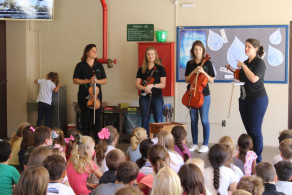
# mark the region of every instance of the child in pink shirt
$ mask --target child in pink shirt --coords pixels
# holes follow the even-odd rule
[[[91,137],[87,136],[76,136],[75,145],[73,149],[72,154],[70,158],[66,169],[69,182],[74,192],[78,195],[80,194],[87,195],[92,192],[86,187],[88,186],[92,188],[96,187],[97,185],[94,186],[86,182],[88,177],[89,177],[89,174],[94,173],[99,179],[102,175],[97,166],[92,159],[92,155],[93,156],[95,152],[94,147],[95,147],[95,143],[93,139]]]
[[[252,140],[250,136],[246,134],[242,134],[239,138],[238,140],[238,144],[239,150],[236,155],[236,159],[237,158],[242,161],[244,165],[245,175],[248,176],[255,174],[255,169],[257,156],[255,152],[251,151],[253,144]]]

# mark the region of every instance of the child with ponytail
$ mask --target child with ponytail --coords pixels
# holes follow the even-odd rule
[[[148,158],[151,164],[153,169],[153,173],[151,174],[146,175],[138,184],[139,189],[143,191],[145,195],[149,193],[145,192],[147,191],[151,191],[155,175],[159,172],[160,169],[164,167],[169,166],[170,160],[170,159],[169,155],[167,151],[163,146],[159,145],[155,145],[151,147],[148,152]],[[145,189],[147,190],[145,191],[143,190]]]
[[[141,127],[136,127],[133,131],[131,139],[131,144],[128,149],[126,153],[127,153],[126,160],[130,160],[132,162],[136,162],[141,156],[140,149],[139,151],[140,145],[140,143],[147,138],[147,133],[146,129],[145,129]]]
[[[105,157],[107,154],[109,152],[114,149],[116,149],[115,146],[118,142],[119,136],[119,134],[117,130],[114,126],[106,126],[98,133],[99,141],[95,148],[96,149],[96,153],[95,158],[96,162],[99,167],[101,172],[103,173],[109,170],[106,164]]]
[[[34,145],[34,137],[33,135],[35,130],[34,130],[33,126],[29,126],[31,125],[24,127],[22,134],[22,140],[20,146],[20,150],[18,154],[19,157],[20,169],[22,172],[24,169],[24,155],[27,148]]]
[[[245,175],[248,176],[255,174],[256,161],[257,157],[256,153],[252,151],[251,151],[253,147],[253,142],[251,137],[247,134],[243,134],[239,137],[238,142],[238,146],[239,150],[236,155],[237,158],[242,161],[244,165]]]
[[[136,162],[140,170],[138,171],[141,173],[142,173],[146,175],[153,173],[153,169],[151,164],[148,159],[147,156],[149,149],[155,144],[150,140],[152,139],[146,139],[141,142],[140,147],[141,158],[139,158]]]
[[[70,158],[66,169],[69,182],[75,194],[80,194],[87,195],[92,192],[87,188],[87,179],[89,176],[89,174],[94,173],[99,179],[102,175],[102,174],[92,159],[93,156],[95,151],[94,149],[95,143],[93,139],[91,137],[87,136],[80,136],[78,135],[74,137],[75,141],[71,156]],[[92,187],[92,185],[89,186]]]
[[[185,163],[190,157],[191,159],[191,154],[188,148],[185,143],[185,139],[187,135],[187,133],[184,127],[182,126],[176,126],[172,129],[171,133],[173,136],[175,145],[174,146],[174,150],[178,153],[183,157]]]
[[[227,159],[227,155],[228,155],[225,148],[222,144],[216,144],[211,147],[211,148],[208,155],[211,166],[205,169],[204,172],[204,177],[205,187],[210,191],[212,195],[228,195],[228,187],[232,193],[236,190],[236,178],[235,174],[232,169],[225,167],[224,164],[225,163]]]

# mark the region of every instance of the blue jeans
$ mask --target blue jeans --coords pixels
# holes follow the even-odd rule
[[[45,125],[48,127],[52,128],[51,123],[51,105],[41,102],[38,102],[38,113],[37,126],[41,126],[42,124],[43,117],[45,114]]]
[[[206,96],[204,96],[204,101],[203,105],[199,109],[193,108],[190,110],[191,124],[191,131],[193,140],[193,144],[197,145],[198,143],[198,113],[200,113],[200,116],[203,128],[203,139],[204,137],[203,145],[205,145],[207,146],[209,142],[210,129],[209,118],[209,109],[211,101],[210,95]]]
[[[245,100],[239,99],[239,109],[244,126],[248,135],[252,138],[253,142],[253,149],[254,151],[257,155],[257,162],[261,162],[262,158],[261,154],[263,149],[263,145],[262,126],[263,120],[265,113],[266,112],[269,100],[268,101],[268,96],[264,96],[255,99],[249,100]]]
[[[140,95],[139,101],[139,105],[141,110],[142,122],[142,127],[144,127],[147,131],[148,135],[149,133],[149,127],[150,111],[152,110],[153,115],[155,123],[156,122],[162,122],[163,107],[164,103],[163,97],[162,95],[158,96],[153,96],[151,97],[148,95],[144,96]],[[149,105],[150,97],[151,99],[150,106]]]

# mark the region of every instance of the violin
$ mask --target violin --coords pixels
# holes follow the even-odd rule
[[[99,99],[97,97],[99,93],[99,89],[96,85],[96,80],[93,85],[92,83],[91,85],[88,90],[89,90],[89,98],[87,103],[87,107],[89,107],[89,108],[94,110],[99,109],[101,104]],[[94,78],[95,76],[95,71],[92,72],[93,76]]]
[[[147,86],[154,83],[154,79],[153,74],[156,70],[156,66],[155,65],[150,74],[146,79],[147,80],[142,81],[141,85],[146,86]],[[148,94],[145,92],[140,94],[143,96],[145,96]]]
[[[233,70],[229,64],[225,66],[227,69],[234,73],[234,78],[238,80],[239,81],[240,80],[239,77],[240,69],[237,69]]]
[[[203,90],[206,86],[208,82],[208,78],[202,73],[196,72],[198,73],[193,74],[190,79],[190,86],[189,90],[187,90],[182,99],[182,104],[189,108],[200,108],[203,104],[204,100],[204,96],[202,93]],[[211,58],[209,57],[208,53],[204,59],[203,58],[201,65],[199,66],[203,67],[204,63]]]

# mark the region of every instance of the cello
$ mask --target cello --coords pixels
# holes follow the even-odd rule
[[[202,93],[202,92],[204,88],[207,84],[208,82],[208,78],[202,73],[197,72],[191,76],[189,83],[190,83],[190,87],[183,96],[182,101],[183,105],[184,105],[189,108],[200,108],[203,104],[204,100],[204,96]],[[211,58],[209,57],[208,53],[204,59],[203,58],[201,65],[199,66],[203,67],[204,63]]]
[[[87,107],[94,110],[94,113],[93,124],[95,124],[95,110],[100,108],[100,104],[101,105],[99,98],[98,100],[99,89],[96,85],[96,80],[94,80],[94,84],[91,84],[91,85],[88,90],[89,90],[89,98],[87,102]],[[92,71],[93,77],[95,77],[95,72],[94,70]]]
[[[238,80],[239,81],[240,81],[239,76],[240,69],[237,69],[233,70],[229,64],[225,66],[226,68],[232,72],[233,72],[234,76],[234,78]]]

